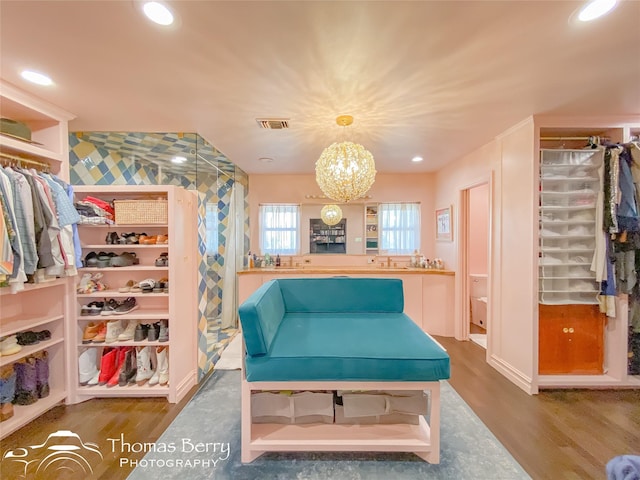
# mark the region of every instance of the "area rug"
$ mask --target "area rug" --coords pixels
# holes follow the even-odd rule
[[[280,479],[329,480],[414,480],[418,479],[467,480],[513,480],[530,478],[526,473],[447,382],[442,382],[441,396],[442,404],[441,429],[441,463],[437,465],[426,463],[411,453],[332,453],[328,452],[308,453],[267,453],[248,465],[240,462],[240,371],[218,370],[213,373],[155,444],[145,446],[147,453],[127,479],[133,480],[184,479],[195,480],[214,479],[235,480]]]
[[[242,354],[242,335],[236,335],[223,351],[218,361],[214,365],[214,370],[238,370],[241,368]]]

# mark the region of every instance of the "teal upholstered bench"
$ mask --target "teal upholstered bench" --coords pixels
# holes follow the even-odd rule
[[[433,381],[450,378],[449,355],[403,312],[404,304],[402,280],[393,279],[336,277],[331,278],[285,279],[273,280],[264,284],[241,305],[239,311],[246,348],[246,376],[248,381],[338,380],[359,381]]]
[[[272,280],[258,288],[239,308],[245,352],[243,364],[242,410],[242,462],[248,462],[267,451],[341,451],[411,451],[434,464],[439,462],[439,381],[450,377],[450,365],[448,353],[404,313],[403,281],[396,279],[335,277],[331,278],[305,278]],[[332,390],[337,389],[370,390],[426,390],[430,392],[429,425],[423,417],[419,425],[313,425],[253,424],[251,420],[251,392],[263,390]]]

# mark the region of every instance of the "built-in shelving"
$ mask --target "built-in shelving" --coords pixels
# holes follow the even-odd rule
[[[0,423],[0,439],[5,437],[44,413],[67,398],[68,390],[65,352],[68,342],[65,331],[69,278],[60,278],[34,283],[26,283],[21,291],[13,292],[10,287],[0,288],[0,338],[26,331],[40,332],[48,329],[52,337],[32,345],[24,345],[18,353],[0,357],[0,366],[6,367],[30,356],[44,351],[48,353],[50,393],[29,406],[13,405],[13,416]],[[47,165],[49,170],[65,181],[69,179],[68,152],[68,121],[74,118],[72,114],[33,96],[0,79],[0,110],[2,117],[24,123],[31,132],[31,141],[0,134],[0,152],[5,160],[11,158],[16,163],[24,161],[23,166],[42,169],[42,165]]]
[[[197,381],[197,288],[196,284],[197,256],[196,197],[182,188],[173,186],[79,186],[74,188],[77,200],[89,195],[106,200],[167,199],[169,221],[164,224],[79,224],[78,228],[82,247],[83,258],[90,252],[133,252],[140,264],[124,267],[86,267],[79,269],[79,278],[85,274],[101,274],[100,280],[108,289],[87,293],[76,293],[72,330],[76,338],[69,356],[76,359],[87,348],[98,349],[96,368],[100,368],[101,353],[105,347],[150,347],[153,353],[156,347],[168,347],[169,359],[169,383],[165,386],[134,385],[122,387],[84,386],[79,385],[77,361],[70,380],[72,386],[70,398],[73,404],[94,397],[129,397],[158,396],[165,397],[172,403],[179,401]],[[169,329],[169,342],[119,341],[109,343],[82,343],[83,331],[90,322],[107,322],[121,320],[124,328],[130,320],[150,324],[166,319]],[[92,315],[80,315],[82,306],[96,300],[111,299],[121,301],[129,297],[136,298],[137,307],[126,314]],[[169,242],[164,244],[106,244],[107,232],[115,232],[121,237],[123,233],[144,233],[148,235],[168,234]],[[169,280],[169,293],[119,292],[130,281],[137,283],[146,279],[160,281],[161,277]],[[157,267],[154,263],[165,251],[168,255],[168,265]]]

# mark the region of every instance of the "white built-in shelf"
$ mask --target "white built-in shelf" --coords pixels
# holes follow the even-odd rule
[[[149,386],[147,382],[144,386],[133,385],[121,386],[117,385],[112,387],[102,386],[79,386],[77,389],[77,394],[82,396],[103,397],[108,397],[112,396],[117,397],[133,397],[156,396],[167,396],[169,392],[169,385],[161,386],[159,385]]]
[[[131,265],[133,266],[121,267],[83,267],[78,269],[79,275],[85,272],[98,272],[121,271],[166,271],[170,268],[167,266],[163,266],[159,267],[154,265]]]
[[[149,245],[145,244],[91,244],[83,245],[82,248],[84,249],[101,250],[99,251],[114,249],[133,249],[137,250],[142,249],[168,249],[168,244],[153,244]]]
[[[127,314],[113,315],[100,315],[78,316],[78,320],[85,321],[102,321],[107,320],[128,319],[151,320],[169,319],[169,314],[168,310],[154,309],[145,309],[139,308]]]
[[[53,314],[51,315],[45,315],[29,317],[19,316],[21,317],[10,317],[2,319],[2,324],[0,324],[0,336],[2,337],[14,334],[15,333],[32,330],[41,331],[45,329],[46,324],[64,319],[64,315]]]
[[[112,290],[106,290],[102,291],[85,294],[78,293],[77,296],[79,298],[105,298],[103,297],[119,298],[123,297],[126,298],[130,297],[141,298],[148,298],[167,297],[170,295],[167,293],[153,293],[131,292],[120,292]]]
[[[134,346],[141,347],[148,346],[152,347],[169,346],[169,342],[149,341],[145,340],[141,341],[118,341],[109,343],[105,342],[97,343],[89,342],[91,343],[79,343],[78,346],[79,348],[94,347],[121,347]]]
[[[55,286],[60,286],[66,284],[66,279],[57,279],[38,283],[24,283],[24,289],[15,293],[19,294],[41,289],[44,288],[49,288]],[[11,295],[13,294],[10,287],[2,287],[0,290],[0,296],[5,295]]]
[[[14,416],[0,423],[0,436],[3,438],[29,423],[32,419],[36,418],[61,402],[66,398],[66,392],[63,388],[54,389],[52,388],[46,398],[38,399],[35,403],[26,406],[14,405]]]
[[[19,360],[26,357],[38,352],[42,351],[64,342],[64,338],[51,338],[51,339],[37,343],[32,345],[22,346],[21,350],[15,354],[11,355],[4,355],[0,356],[0,366],[2,366],[14,363]]]
[[[133,225],[129,224],[98,224],[82,223],[77,225],[81,227],[98,228],[104,228],[106,227],[114,229],[135,229],[131,231],[142,232],[143,229],[160,228],[168,228],[168,224],[137,224]]]

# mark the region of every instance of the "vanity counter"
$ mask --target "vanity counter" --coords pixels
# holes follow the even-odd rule
[[[284,275],[299,274],[338,274],[342,275],[347,274],[370,274],[375,275],[384,274],[421,275],[454,275],[454,271],[419,268],[397,267],[361,266],[346,266],[342,267],[324,266],[303,266],[301,267],[285,267],[263,268],[255,268],[239,271],[237,275],[249,275],[256,274],[261,275],[266,274],[270,275],[275,273]]]
[[[405,313],[411,318],[426,332],[433,335],[454,336],[455,271],[404,267],[383,267],[378,265],[356,266],[319,266],[305,265],[296,267],[254,268],[238,272],[238,282],[239,304],[245,300],[264,283],[277,278],[331,277],[338,275],[346,275],[354,277],[365,277],[398,278],[403,282]]]

